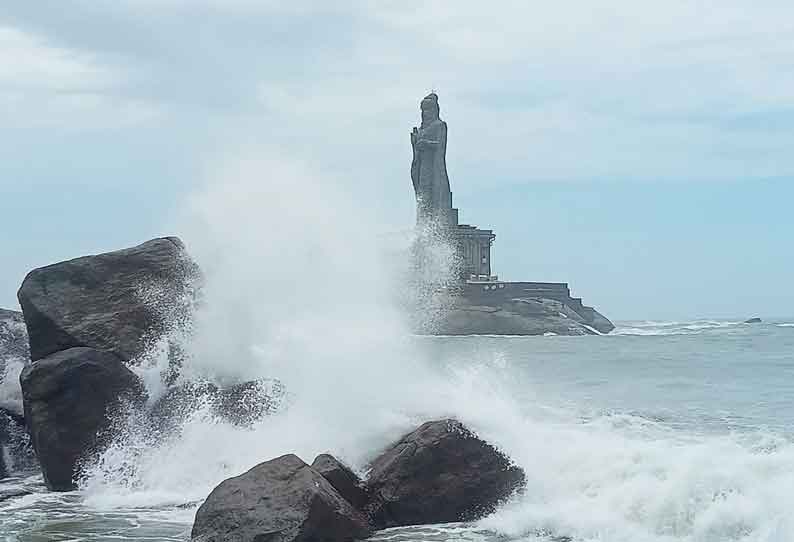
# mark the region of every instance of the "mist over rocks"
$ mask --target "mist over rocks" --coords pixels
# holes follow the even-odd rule
[[[0,479],[13,474],[32,472],[37,468],[37,461],[25,425],[22,395],[19,380],[19,374],[24,366],[30,362],[27,335],[22,312],[0,309]]]
[[[24,365],[30,363],[27,333],[22,312],[0,309],[0,408],[21,417],[23,411],[21,390],[19,386],[19,373]]]
[[[295,455],[289,454],[260,464],[240,476],[225,480],[213,490],[198,510],[190,538],[196,542],[345,542],[367,538],[371,532],[366,518],[338,493],[331,483]]]
[[[512,464],[509,458],[489,444],[480,439],[459,421],[452,419],[429,421],[402,438],[373,461],[366,483],[370,496],[367,512],[371,522],[377,529],[401,526],[476,520],[494,511],[497,506],[525,485],[525,475],[522,469]]]
[[[23,314],[18,311],[4,309],[0,308],[0,375],[2,374],[9,359],[15,359],[27,361],[30,357],[27,334]]]
[[[221,387],[211,382],[203,381],[190,381],[178,383],[168,387],[161,397],[152,404],[148,412],[148,417],[153,431],[168,435],[177,430],[187,419],[192,414],[203,407],[207,407],[210,413],[219,419],[240,427],[249,426],[277,409],[284,397],[284,387],[279,381],[270,379],[261,379]]]
[[[12,411],[7,410],[0,407],[0,480],[13,474],[26,473],[31,473],[37,470],[38,463],[26,429],[24,417]]]
[[[151,240],[134,247],[102,254],[81,257],[35,269],[26,276],[18,293],[29,337],[31,359],[35,361],[54,353],[74,347],[88,347],[113,353],[124,362],[134,362],[171,329],[189,318],[192,283],[198,275],[198,267],[188,256],[183,243],[176,236]]]
[[[80,472],[80,462],[88,459],[90,454],[99,453],[112,437],[107,431],[114,417],[125,403],[142,404],[145,399],[145,391],[138,377],[128,369],[115,354],[84,347],[75,347],[38,360],[24,369],[20,377],[23,394],[26,424],[48,488],[57,491],[68,491],[74,489]]]

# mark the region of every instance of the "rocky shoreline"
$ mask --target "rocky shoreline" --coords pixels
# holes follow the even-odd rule
[[[615,326],[605,317],[592,308],[588,319],[563,302],[542,297],[522,298],[518,297],[499,303],[484,305],[468,299],[461,297],[451,301],[448,307],[441,311],[438,319],[433,324],[432,335],[555,335],[576,336],[606,334],[613,330]]]
[[[181,377],[183,354],[173,336],[190,331],[194,306],[199,298],[202,274],[178,238],[158,238],[128,249],[56,263],[30,272],[17,293],[22,312],[0,311],[0,384],[15,391],[0,407],[0,477],[39,470],[50,491],[71,491],[77,487],[84,468],[114,440],[115,421],[133,411],[148,424],[152,438],[179,430],[184,419],[200,405],[208,405],[215,416],[243,427],[278,410],[285,391],[278,381],[241,382],[224,387]],[[218,485],[198,510],[192,536],[197,542],[234,541],[350,540],[364,538],[375,530],[400,526],[474,520],[487,514],[524,487],[525,474],[500,452],[455,419],[426,422],[374,457],[363,480],[330,454],[321,454],[309,465],[293,454],[274,458]],[[591,309],[584,315],[574,309],[577,304],[542,298],[518,298],[492,305],[476,305],[460,296],[447,305],[435,329],[442,334],[498,333],[579,335],[609,331],[611,323]],[[167,366],[160,376],[167,389],[153,401],[136,371],[156,347],[167,353]]]
[[[374,531],[394,527],[476,520],[488,514],[525,486],[525,474],[497,450],[478,438],[458,421],[447,419],[428,422],[403,437],[371,462],[367,479],[362,481],[346,466],[329,454],[321,454],[310,466],[291,453],[260,464],[239,476],[224,481],[213,490],[197,512],[191,536],[197,542],[298,541],[347,541],[368,538]]]

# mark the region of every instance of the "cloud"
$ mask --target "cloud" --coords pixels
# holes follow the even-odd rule
[[[51,46],[41,38],[13,28],[0,27],[0,49],[3,53],[0,57],[0,81],[5,89],[33,90],[70,91],[94,91],[103,89],[116,82],[116,77],[112,70],[100,65],[93,56]]]
[[[113,108],[143,122],[165,114],[172,125],[194,131],[196,118],[202,119],[207,132],[223,133],[223,141],[256,140],[363,179],[384,166],[383,157],[399,161],[407,154],[405,133],[416,120],[416,103],[432,87],[441,95],[442,113],[450,125],[450,166],[469,185],[540,180],[665,179],[714,180],[724,178],[794,175],[794,160],[779,141],[794,128],[787,120],[794,109],[793,24],[794,6],[773,0],[761,7],[728,0],[717,10],[708,2],[676,0],[649,4],[622,0],[584,5],[579,2],[505,2],[494,8],[475,1],[433,2],[418,8],[398,2],[347,2],[162,1],[98,3],[70,0],[56,14],[26,2],[6,10],[6,22],[21,54],[37,58],[26,76],[22,60],[7,68],[41,86],[34,100],[57,104],[64,110],[87,108],[86,122],[116,124],[117,115],[102,115]],[[48,108],[25,108],[28,119],[53,118]],[[356,160],[349,146],[366,146],[369,159]],[[21,91],[6,100],[8,111],[25,95]]]
[[[3,113],[6,130],[40,128],[44,125],[55,125],[80,130],[86,129],[112,117],[118,124],[138,123],[156,115],[154,104],[123,98],[122,91],[133,80],[125,67],[101,61],[98,55],[91,53],[54,45],[42,36],[7,26],[0,26],[0,109]]]
[[[383,222],[383,229],[401,229],[412,222],[414,204],[408,169],[411,155],[408,132],[419,121],[418,102],[432,88],[440,94],[442,116],[449,124],[448,164],[455,200],[468,220],[491,225],[500,206],[481,197],[485,192],[536,194],[546,182],[604,187],[612,181],[650,183],[677,181],[712,183],[794,176],[794,156],[789,148],[794,132],[794,3],[775,0],[752,4],[742,0],[671,0],[660,2],[505,1],[495,5],[476,0],[437,0],[419,6],[401,1],[151,0],[60,0],[56,9],[36,2],[7,2],[0,15],[0,215],[30,226],[20,234],[47,240],[15,240],[37,258],[8,263],[5,276],[21,277],[29,267],[89,250],[95,237],[104,250],[158,229],[207,167],[238,148],[302,163],[353,194]],[[108,231],[97,233],[97,211]],[[535,184],[523,191],[512,185]]]

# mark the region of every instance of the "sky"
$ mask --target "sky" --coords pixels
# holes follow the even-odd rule
[[[384,232],[409,228],[415,221],[408,132],[419,122],[418,101],[432,89],[440,95],[441,116],[449,124],[448,170],[461,221],[495,229],[494,271],[507,280],[569,281],[572,291],[613,319],[651,319],[781,317],[794,315],[794,287],[791,283],[794,185],[794,5],[790,2],[703,1],[505,2],[497,5],[465,0],[414,3],[382,1],[289,2],[234,0],[120,0],[112,1],[9,2],[0,14],[0,306],[16,307],[16,292],[27,270],[60,260],[136,244],[154,236],[172,234],[173,215],[219,156],[239,147],[303,164],[350,191],[380,217]]]

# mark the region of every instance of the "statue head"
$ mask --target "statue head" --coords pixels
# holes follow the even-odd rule
[[[422,127],[433,121],[438,120],[440,111],[438,101],[438,96],[433,92],[432,92],[422,100],[420,105],[422,122]]]

